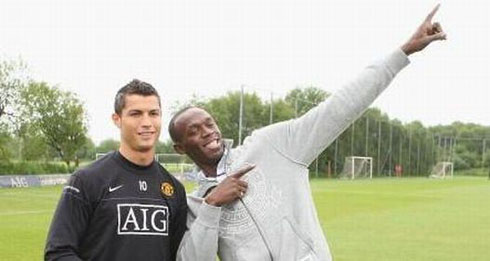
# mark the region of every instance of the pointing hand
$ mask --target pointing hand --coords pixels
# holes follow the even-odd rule
[[[428,15],[425,19],[423,23],[419,26],[417,30],[407,42],[401,47],[402,51],[407,55],[423,50],[427,46],[434,41],[442,40],[446,40],[446,33],[443,31],[441,26],[438,22],[432,23],[432,19],[440,7],[439,3]]]
[[[241,180],[241,177],[247,173],[255,167],[254,165],[247,165],[230,174],[217,186],[213,189],[205,199],[206,203],[215,206],[221,206],[232,202],[238,199],[243,197],[247,190],[248,186],[246,181]]]

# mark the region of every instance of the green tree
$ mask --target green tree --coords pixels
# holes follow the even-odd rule
[[[87,125],[83,105],[79,99],[72,93],[63,91],[55,87],[50,87],[45,83],[31,82],[26,89],[21,92],[24,109],[23,118],[35,126],[43,135],[47,143],[70,168],[70,162],[74,161],[76,166],[78,162],[77,152],[86,143]]]
[[[326,99],[329,95],[329,93],[323,90],[312,86],[304,88],[296,88],[292,90],[286,95],[285,100],[297,112],[297,116],[302,115]]]
[[[96,152],[99,153],[107,153],[111,151],[115,151],[119,149],[120,143],[119,141],[112,139],[104,139],[106,140],[101,141],[99,145],[96,148]]]
[[[21,148],[20,159],[25,160],[32,161],[49,160],[51,159],[50,154],[49,147],[46,142],[45,138],[42,132],[36,128],[36,125],[30,124],[28,122],[24,122],[20,128],[18,132],[19,139],[19,147]]]
[[[25,73],[26,71],[26,67],[22,61],[8,60],[2,60],[0,63],[0,120],[5,121],[5,118],[8,117],[12,118],[15,116],[16,106],[18,103],[21,89],[25,86],[25,83],[27,78]]]
[[[8,160],[11,158],[11,154],[9,150],[8,145],[12,139],[10,134],[2,128],[1,130],[0,128],[0,161],[7,160]],[[0,124],[1,126],[1,122]]]
[[[164,142],[158,141],[155,147],[155,152],[161,154],[169,154],[176,153],[173,148],[173,142],[170,140],[168,140]]]
[[[272,119],[272,123],[283,121],[291,119],[295,117],[295,110],[294,106],[291,106],[291,104],[287,102],[282,99],[278,99],[273,101],[272,106],[273,115]],[[270,102],[269,102],[265,104],[265,122],[270,123]],[[269,116],[269,118],[266,117]]]
[[[10,148],[8,148],[9,142],[12,137],[12,131],[15,127],[17,118],[16,111],[18,111],[19,92],[24,86],[26,79],[26,67],[21,60],[6,60],[2,59],[0,62],[0,159],[8,159],[13,155],[10,152]]]
[[[241,92],[230,92],[226,95],[221,97],[211,99],[207,101],[196,99],[191,103],[194,105],[199,106],[207,110],[215,119],[219,126],[224,138],[233,139],[235,144],[238,144],[239,130],[240,102]],[[243,138],[250,135],[252,131],[268,124],[269,120],[269,107],[264,105],[258,95],[254,93],[253,94],[245,93],[243,99],[242,139]]]
[[[77,152],[77,157],[75,158],[82,160],[93,160],[95,159],[96,147],[94,143],[91,138],[87,137],[84,144],[83,144]]]

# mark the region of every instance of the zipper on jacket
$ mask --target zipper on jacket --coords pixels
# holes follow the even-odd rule
[[[245,203],[244,203],[242,198],[239,199],[243,205],[245,209],[251,218],[253,223],[254,223],[266,247],[270,257],[271,261],[275,261],[274,260],[271,249],[267,241],[263,232],[252,214]]]

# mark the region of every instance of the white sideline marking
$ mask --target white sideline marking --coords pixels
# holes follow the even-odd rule
[[[35,211],[23,211],[7,212],[1,213],[0,211],[0,216],[4,216],[19,215],[25,215],[34,214],[45,213],[52,212],[52,210],[37,210]]]
[[[329,190],[325,192],[338,192],[348,194],[358,194],[363,195],[361,194],[369,195],[373,195],[394,196],[407,196],[412,197],[431,198],[436,199],[441,197],[430,195],[428,195],[428,192],[423,192],[419,194],[409,193],[399,192],[401,193],[381,192],[360,191],[350,190],[345,190],[329,189]]]

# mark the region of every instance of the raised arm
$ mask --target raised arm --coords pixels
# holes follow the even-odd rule
[[[322,103],[297,119],[276,124],[263,130],[273,146],[285,156],[299,164],[308,165],[350,125],[354,121],[363,113],[390,83],[397,73],[409,64],[408,55],[422,50],[432,42],[447,39],[439,23],[432,23],[432,19],[439,7],[439,5],[432,10],[409,40],[383,60],[376,62],[367,67],[352,81],[348,83]]]

